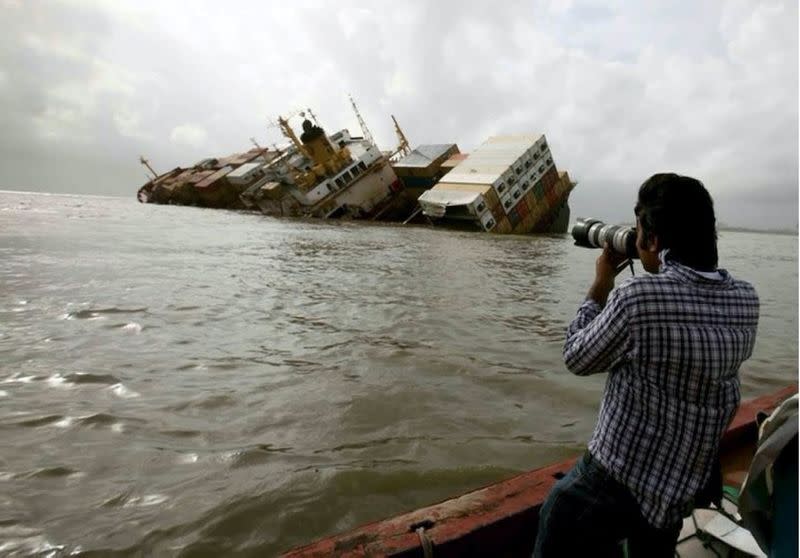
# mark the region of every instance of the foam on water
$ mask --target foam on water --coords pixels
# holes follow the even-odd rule
[[[135,322],[131,322],[123,326],[122,330],[127,333],[137,334],[141,333],[143,328],[140,324]]]
[[[47,378],[47,384],[52,387],[62,388],[66,388],[72,385],[66,378],[59,373],[56,373]]]
[[[56,558],[61,555],[63,555],[64,545],[56,545],[48,541],[46,537],[38,531],[33,529],[28,529],[15,525],[10,527],[4,527],[0,526],[0,554],[7,556],[35,556],[43,558]]]
[[[33,375],[23,375],[19,373],[15,373],[15,374],[5,379],[4,379],[2,383],[20,383],[25,384],[30,383],[37,379],[37,376]]]
[[[108,387],[116,396],[124,399],[128,399],[140,397],[140,394],[128,388],[122,383],[118,383]]]
[[[60,428],[68,428],[73,424],[74,420],[72,417],[67,416],[53,423],[53,426]]]
[[[192,464],[197,463],[199,459],[199,455],[195,453],[186,453],[188,454],[183,454],[178,457],[177,462],[180,464]]]
[[[169,500],[168,496],[161,494],[149,494],[142,496],[133,496],[127,499],[123,505],[123,507],[147,507],[160,505]]]

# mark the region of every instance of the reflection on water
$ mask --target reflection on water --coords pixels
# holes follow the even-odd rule
[[[79,549],[114,555],[267,555],[358,524],[424,505],[579,452],[593,428],[604,378],[572,378],[560,363],[563,332],[588,287],[597,253],[574,247],[567,236],[503,237],[411,227],[273,220],[259,215],[175,207],[142,206],[131,200],[0,193],[0,412],[4,451],[0,458],[0,546],[3,554],[68,553]],[[754,281],[763,301],[756,353],[741,371],[745,397],[769,392],[797,376],[797,237],[722,232],[720,236],[721,262],[734,274]]]

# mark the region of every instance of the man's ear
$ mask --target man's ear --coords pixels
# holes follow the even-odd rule
[[[659,237],[651,233],[648,237],[647,247],[647,251],[658,254],[661,250],[661,245]]]

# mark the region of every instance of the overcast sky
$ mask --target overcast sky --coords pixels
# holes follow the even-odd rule
[[[719,221],[733,225],[796,228],[798,212],[798,0],[663,1],[553,0],[486,2],[405,1],[180,2],[136,0],[0,0],[0,128],[0,188],[133,196],[145,178],[137,157],[144,153],[158,172],[251,148],[250,137],[265,145],[281,140],[270,119],[310,106],[329,133],[344,127],[359,132],[346,94],[352,93],[379,146],[388,150],[396,145],[390,114],[395,114],[411,143],[457,143],[463,152],[473,149],[491,134],[544,132],[547,136],[557,165],[580,183],[570,198],[573,214],[630,221],[637,186],[653,172],[673,171],[701,178],[716,199]]]

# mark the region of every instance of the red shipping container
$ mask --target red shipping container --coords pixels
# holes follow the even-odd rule
[[[528,205],[524,199],[522,199],[515,208],[521,219],[523,219],[529,214],[529,210]]]
[[[555,185],[558,179],[558,174],[557,170],[555,166],[553,166],[548,169],[547,174],[549,178],[551,185]]]
[[[547,204],[549,208],[554,209],[558,202],[560,197],[555,189],[551,188],[546,194]]]
[[[542,179],[542,180],[544,184],[544,191],[545,195],[548,195],[554,189],[553,187],[553,183],[549,174],[546,174]]]

